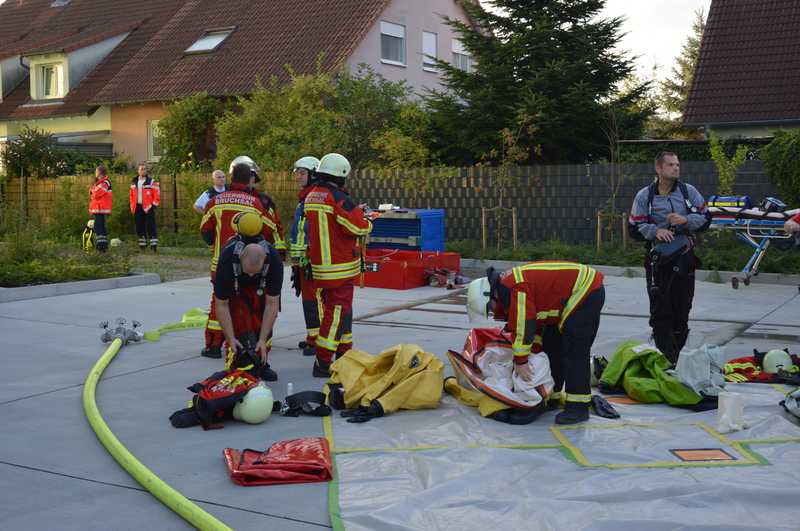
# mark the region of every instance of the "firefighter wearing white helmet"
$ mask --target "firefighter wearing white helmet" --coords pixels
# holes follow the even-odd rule
[[[234,167],[239,164],[245,164],[249,166],[250,170],[255,182],[259,182],[261,180],[259,175],[260,173],[260,168],[257,164],[251,157],[245,155],[241,155],[234,158],[231,162],[229,168],[229,175],[233,175]]]
[[[304,200],[313,187],[315,173],[320,163],[319,159],[313,156],[304,156],[293,163],[293,174],[299,187],[298,200],[290,235],[289,252],[292,265],[291,283],[297,297],[302,295],[302,307],[307,333],[305,340],[298,345],[304,355],[309,356],[315,355],[315,346],[320,324],[319,315],[321,311],[321,300],[312,280],[304,273],[309,263],[306,257],[307,243],[307,223],[304,207]]]
[[[322,302],[323,312],[315,347],[316,359],[312,374],[316,377],[328,377],[330,364],[335,356],[340,356],[352,348],[352,308],[354,281],[362,271],[361,251],[358,245],[358,239],[366,236],[372,230],[372,224],[366,217],[363,209],[357,205],[343,188],[351,169],[349,161],[341,154],[330,153],[322,157],[315,173],[316,181],[304,200],[304,210],[307,221],[307,246],[306,255],[310,264],[312,280]]]
[[[348,160],[344,156],[337,153],[329,153],[320,160],[318,168],[315,170],[319,173],[343,179],[347,177],[351,170],[351,166]]]
[[[242,399],[235,404],[232,412],[234,419],[250,424],[259,424],[264,422],[270,417],[272,412],[274,399],[270,389],[262,382],[256,386],[249,390]]]
[[[513,371],[518,378],[529,381],[534,378],[529,362],[529,355],[545,352],[548,356],[556,390],[566,389],[566,409],[555,418],[556,424],[571,424],[587,420],[592,399],[590,388],[590,351],[598,330],[601,312],[605,299],[603,274],[586,265],[563,261],[542,261],[529,263],[503,272],[488,267],[486,277],[472,281],[468,289],[467,307],[469,318],[486,317],[491,313],[494,319],[506,323],[504,329],[512,337]]]

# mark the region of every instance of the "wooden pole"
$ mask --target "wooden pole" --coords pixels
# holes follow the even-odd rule
[[[178,226],[178,208],[177,185],[177,172],[173,172],[172,176],[173,194],[172,202],[173,210],[173,219],[174,233],[177,235],[179,229]]]
[[[513,249],[516,252],[518,248],[518,224],[517,211],[516,207],[512,207],[512,227]]]
[[[602,233],[602,215],[601,211],[597,211],[597,216],[596,241],[596,249],[599,253],[601,249]]]
[[[485,207],[481,207],[481,229],[482,239],[481,237],[482,245],[482,249],[486,251],[487,245],[487,226],[486,211]]]
[[[624,211],[621,215],[621,223],[622,235],[623,249],[627,249],[628,243],[627,219],[627,215]]]

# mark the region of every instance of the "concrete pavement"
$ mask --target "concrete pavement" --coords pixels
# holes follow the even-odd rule
[[[98,442],[83,415],[81,403],[82,381],[104,349],[97,323],[120,316],[141,321],[146,330],[177,319],[191,307],[207,307],[211,288],[206,278],[185,281],[0,304],[0,346],[4,368],[0,376],[0,417],[4,433],[0,453],[0,529],[181,529],[189,526],[147,493],[118,466]],[[235,529],[316,529],[329,527],[326,484],[297,485],[245,488],[232,484],[220,454],[224,447],[264,449],[277,440],[322,435],[322,422],[317,417],[273,418],[258,427],[229,422],[223,430],[173,429],[167,418],[192,396],[185,388],[221,367],[221,362],[200,357],[202,330],[188,330],[163,335],[161,341],[124,347],[98,386],[97,403],[110,428],[135,456],[161,478]],[[800,298],[796,289],[785,286],[757,284],[734,292],[728,285],[699,282],[692,316],[690,346],[708,343],[727,344],[729,358],[750,354],[753,348],[791,347],[794,352],[800,350]],[[437,295],[445,298],[453,294],[433,287],[407,291],[356,289],[355,316],[369,316],[354,323],[355,346],[374,353],[401,342],[411,342],[443,357],[447,349],[459,349],[470,326],[458,297],[432,302]],[[594,353],[608,355],[622,341],[633,338],[646,340],[649,334],[643,280],[607,276],[607,301]],[[299,303],[286,286],[270,361],[280,378],[272,387],[276,397],[284,397],[287,382],[292,382],[295,391],[320,389],[323,380],[311,378],[311,359],[302,356],[296,344],[305,336]]]

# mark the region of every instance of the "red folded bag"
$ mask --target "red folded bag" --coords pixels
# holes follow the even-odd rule
[[[319,482],[332,480],[332,462],[327,439],[320,437],[305,438],[276,442],[264,452],[248,449],[240,451],[232,448],[224,448],[223,454],[232,479],[236,483],[243,486]]]

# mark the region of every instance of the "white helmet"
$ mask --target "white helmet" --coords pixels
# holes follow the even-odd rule
[[[110,246],[113,247],[119,247],[122,245],[122,241],[118,238],[114,238],[110,240]]]
[[[469,284],[467,296],[467,310],[470,321],[474,321],[480,318],[488,319],[490,295],[491,288],[487,277],[483,277],[474,280]]]
[[[315,157],[311,156],[304,156],[296,161],[293,166],[293,170],[301,169],[305,169],[309,171],[316,171],[321,161]]]
[[[89,229],[93,229],[95,224],[95,220],[93,219],[88,219],[86,227]]]
[[[779,369],[782,369],[789,372],[793,366],[793,362],[791,356],[784,350],[774,349],[767,352],[762,362],[762,367],[764,372],[770,374],[777,374]]]
[[[257,386],[250,389],[244,397],[234,405],[233,414],[234,419],[251,424],[259,424],[264,422],[270,417],[273,407],[273,396],[271,390],[261,381]]]
[[[242,155],[238,156],[232,160],[229,166],[229,175],[233,176],[233,171],[235,166],[239,164],[245,164],[249,166],[252,173],[255,177],[256,182],[260,182],[260,168],[254,160],[250,156]]]
[[[344,156],[337,153],[328,153],[320,161],[316,172],[336,177],[344,178],[348,176],[351,170],[351,167],[349,162]]]

